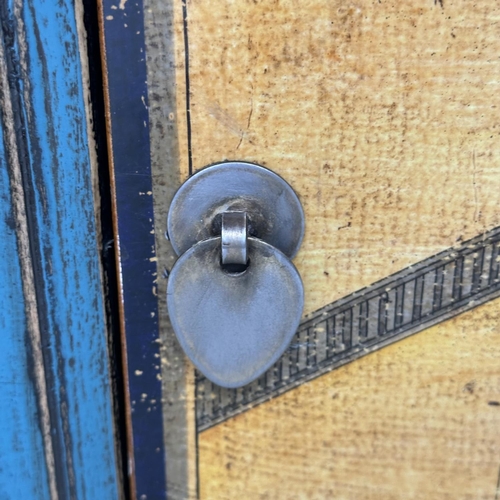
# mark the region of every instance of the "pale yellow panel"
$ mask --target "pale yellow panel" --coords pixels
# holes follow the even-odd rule
[[[499,119],[500,91],[500,4],[495,1],[444,0],[443,7],[431,0],[411,1],[362,0],[232,1],[187,0],[193,169],[228,158],[260,162],[285,177],[297,191],[305,207],[307,228],[303,247],[295,261],[304,279],[307,313],[458,242],[499,225],[500,162]],[[179,3],[175,20],[177,80],[177,96],[181,173],[187,177],[188,156],[186,132],[185,57],[182,11]]]
[[[500,463],[500,300],[496,300],[332,372],[211,429],[199,435],[199,459],[202,500],[264,499],[407,500],[491,500],[498,498],[497,481]]]

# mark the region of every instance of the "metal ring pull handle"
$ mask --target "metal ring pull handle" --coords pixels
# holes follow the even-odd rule
[[[167,304],[172,326],[183,349],[195,366],[211,381],[223,387],[240,387],[253,381],[273,365],[283,353],[295,333],[301,317],[304,298],[303,286],[298,272],[290,260],[298,251],[304,232],[304,216],[300,202],[293,190],[283,179],[267,169],[254,164],[241,162],[227,162],[208,167],[198,172],[183,184],[174,197],[168,215],[168,233],[173,247],[179,257],[170,274],[167,289]]]
[[[222,265],[239,265],[243,266],[247,264],[248,259],[247,254],[247,216],[246,212],[237,211],[239,212],[225,212],[222,214],[221,233],[221,257]]]

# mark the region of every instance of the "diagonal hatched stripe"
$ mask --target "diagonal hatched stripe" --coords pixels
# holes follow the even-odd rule
[[[500,296],[500,226],[460,245],[446,250],[405,269],[318,310],[304,318],[290,346],[279,361],[257,380],[247,386],[236,389],[220,388],[198,373],[196,385],[196,409],[198,430],[202,431],[310,380],[383,347]]]

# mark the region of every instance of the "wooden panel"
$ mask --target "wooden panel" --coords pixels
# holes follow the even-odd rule
[[[120,491],[115,446],[103,295],[99,253],[99,234],[95,199],[96,167],[86,107],[88,103],[86,61],[80,2],[61,1],[56,4],[45,0],[13,0],[1,4],[0,17],[2,36],[2,118],[8,171],[13,199],[10,227],[15,228],[23,280],[23,294],[13,288],[7,292],[20,304],[25,303],[27,323],[8,323],[1,336],[14,347],[23,338],[27,360],[19,359],[19,371],[27,368],[36,390],[31,404],[37,407],[36,417],[43,435],[48,476],[41,470],[39,449],[15,447],[2,455],[34,465],[32,480],[38,484],[42,495],[49,484],[51,498],[118,498]],[[27,411],[19,425],[34,426],[33,416]],[[30,390],[25,376],[16,380],[21,392]],[[39,496],[26,493],[11,498],[31,498]],[[16,280],[17,268],[14,260],[11,280]],[[30,432],[34,437],[39,430],[34,428]]]
[[[392,306],[394,332],[404,324],[409,335],[430,325],[430,316],[420,322],[423,307],[402,307],[403,281],[433,260],[427,283],[415,274],[412,290],[422,292],[433,323],[443,321],[441,306],[449,307],[446,318],[479,304],[468,293],[481,291],[481,302],[497,297],[498,279],[492,266],[495,247],[461,258],[457,245],[486,232],[491,236],[500,224],[496,194],[500,187],[497,113],[500,77],[498,26],[500,7],[485,0],[471,4],[453,0],[398,3],[368,0],[344,2],[340,0],[183,2],[144,0],[151,172],[154,203],[157,260],[167,271],[175,259],[163,236],[169,201],[178,185],[194,172],[213,162],[239,159],[264,164],[284,177],[297,190],[306,211],[306,236],[295,262],[305,284],[306,302],[304,313],[330,320],[346,301],[359,299],[359,319],[365,312],[362,296],[390,283]],[[498,442],[495,437],[495,335],[496,301],[308,383],[199,434],[199,464],[192,420],[193,370],[179,352],[163,301],[158,310],[164,380],[163,414],[168,427],[164,432],[170,498],[196,497],[193,478],[198,464],[202,498],[439,498],[493,498],[496,493]],[[109,5],[107,26],[126,25],[127,2]],[[306,318],[291,348],[309,352],[309,334],[318,335]],[[266,377],[236,394],[256,394],[264,385],[275,396],[275,379]],[[204,395],[208,406],[230,401],[228,394],[215,387]],[[386,330],[370,336],[379,347],[388,343]],[[158,281],[159,301],[163,300],[167,280]],[[464,266],[477,285],[462,282]],[[374,346],[356,345],[360,356]],[[448,287],[450,268],[458,278]],[[462,334],[473,329],[482,340]],[[150,160],[144,149],[138,165]],[[446,263],[436,254],[447,248]],[[372,307],[369,325],[377,324]],[[145,112],[137,110],[136,120],[143,120]],[[468,290],[457,299],[454,290]],[[476,270],[490,268],[488,277]]]
[[[176,121],[179,163],[181,180],[212,162],[240,159],[260,163],[282,175],[298,192],[306,212],[306,236],[295,263],[302,275],[306,294],[305,314],[317,311],[369,285],[414,264],[500,225],[496,192],[500,189],[497,111],[500,81],[498,24],[500,7],[485,0],[470,5],[459,1],[404,3],[364,0],[351,2],[316,0],[301,2],[203,2],[190,0],[173,9],[176,81],[169,89],[178,97],[167,119]],[[488,305],[318,379],[202,433],[199,437],[201,498],[461,498],[494,498],[498,474],[495,405],[482,398],[465,403],[473,380],[495,401],[494,387],[498,373],[491,350],[495,351],[495,301]],[[334,395],[340,379],[344,395],[324,400],[324,394]],[[216,388],[206,396],[216,401],[222,392]],[[482,340],[462,335],[469,329],[478,333]],[[446,384],[448,372],[457,382]],[[147,49],[154,53],[159,47],[152,43]]]
[[[26,337],[27,325],[21,273],[17,245],[7,165],[4,149],[4,133],[0,137],[0,220],[7,222],[0,225],[0,242],[2,259],[0,259],[0,302],[2,306],[0,318],[0,385],[2,389],[0,393],[0,480],[0,497],[8,499],[13,498],[36,498],[42,500],[50,499],[47,469],[45,458],[42,433],[38,423],[36,389],[29,365],[26,349]]]
[[[202,433],[199,438],[201,493],[202,499],[313,499],[334,498],[340,500],[385,499],[425,500],[496,499],[500,459],[500,373],[498,368],[500,324],[500,301],[496,300],[321,377],[256,408]]]
[[[307,313],[450,246],[500,224],[496,197],[489,195],[500,188],[496,167],[500,159],[497,118],[500,90],[499,39],[497,26],[500,8],[496,3],[484,0],[471,5],[461,1],[446,1],[442,7],[433,1],[411,2],[312,0],[297,2],[211,2],[187,1],[185,23],[180,6],[176,9],[177,87],[181,175],[186,177],[189,171],[223,159],[243,159],[264,164],[287,179],[298,192],[306,212],[306,236],[296,262],[305,284]]]

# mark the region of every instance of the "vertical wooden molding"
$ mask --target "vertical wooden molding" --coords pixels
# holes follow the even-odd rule
[[[86,53],[77,34],[78,6],[63,0],[49,9],[42,8],[39,0],[17,0],[1,7],[2,35],[0,62],[4,140],[7,152],[13,215],[15,224],[27,320],[29,362],[28,369],[34,380],[48,472],[47,479],[39,478],[40,482],[48,481],[51,499],[117,498],[120,494],[117,477],[102,279],[98,246],[99,238],[95,217],[93,146],[90,142],[87,109],[89,104],[84,73]],[[15,450],[28,461],[33,459],[27,450]],[[14,338],[20,332],[7,332]]]
[[[35,282],[32,264],[31,254],[22,177],[17,145],[7,68],[3,43],[4,35],[0,24],[0,82],[1,108],[5,130],[5,139],[9,166],[11,194],[15,220],[19,258],[21,267],[22,283],[25,304],[30,353],[32,358],[34,381],[36,388],[37,404],[39,412],[39,422],[42,432],[51,500],[59,500],[56,477],[54,451],[51,436],[51,424],[44,363],[41,345],[41,336],[35,290]]]

